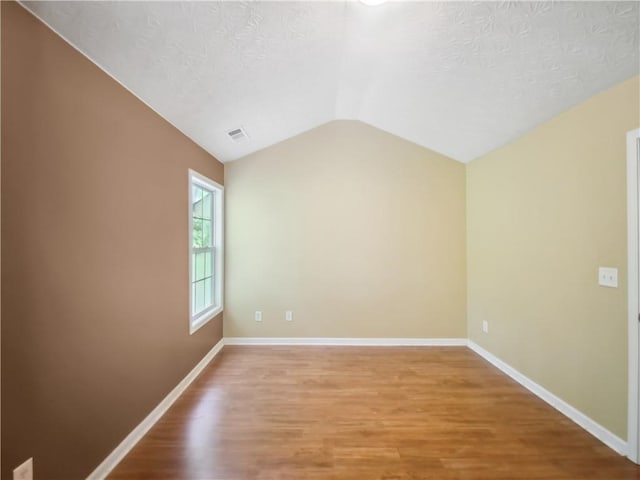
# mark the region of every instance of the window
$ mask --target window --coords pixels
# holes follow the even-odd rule
[[[189,212],[190,278],[190,334],[194,332],[223,310],[223,187],[209,179],[189,169]]]

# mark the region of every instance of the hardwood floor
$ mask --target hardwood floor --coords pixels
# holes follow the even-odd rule
[[[223,351],[111,474],[110,479],[253,480],[384,479],[388,480],[591,479],[611,480],[640,478],[640,470],[465,347],[250,347],[226,346]]]

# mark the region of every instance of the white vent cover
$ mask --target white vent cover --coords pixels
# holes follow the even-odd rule
[[[247,134],[243,128],[242,127],[238,127],[227,132],[228,137],[234,142],[237,143],[241,143],[245,141],[249,138]]]

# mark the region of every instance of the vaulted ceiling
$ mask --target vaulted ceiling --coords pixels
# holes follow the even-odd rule
[[[180,130],[222,161],[235,159],[335,119],[357,119],[465,163],[504,144],[565,109],[610,86],[639,73],[639,2],[392,2],[373,7],[354,2],[22,2],[31,11]],[[235,144],[226,133],[242,125],[250,139]]]

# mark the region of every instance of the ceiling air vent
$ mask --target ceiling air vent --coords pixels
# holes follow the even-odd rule
[[[231,130],[227,132],[228,137],[234,142],[237,143],[241,143],[245,141],[249,138],[248,136],[242,127],[240,127]]]

